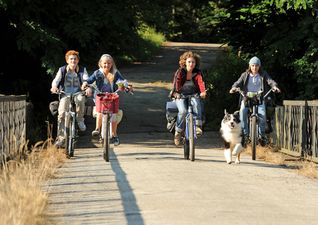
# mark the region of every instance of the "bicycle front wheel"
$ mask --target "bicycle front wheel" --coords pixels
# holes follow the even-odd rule
[[[110,130],[110,118],[108,114],[104,114],[106,115],[103,115],[103,125],[102,123],[103,129],[102,128],[103,134],[103,145],[104,149],[103,153],[103,157],[106,162],[109,162],[109,158],[110,144],[110,134],[109,136]]]
[[[185,138],[184,143],[184,159],[188,160],[189,158],[189,140],[186,139],[188,138]]]
[[[189,114],[188,119],[188,133],[189,137],[188,135],[189,146],[189,150],[191,154],[191,161],[194,161],[195,159],[195,146],[194,127],[193,115],[191,114]]]
[[[256,158],[256,152],[257,136],[257,120],[256,116],[253,116],[251,119],[251,140],[252,156],[252,160],[255,160]]]
[[[75,122],[76,122],[75,117],[71,117],[70,122],[71,127],[70,131],[69,140],[69,156],[72,157],[74,156],[75,146],[76,131],[76,127]]]

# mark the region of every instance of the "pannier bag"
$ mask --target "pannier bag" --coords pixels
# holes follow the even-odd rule
[[[119,110],[119,95],[115,93],[101,93],[96,95],[96,103],[95,101],[96,107],[96,111],[100,113],[106,113],[104,112],[111,113],[117,113]]]
[[[167,130],[172,133],[174,132],[176,121],[177,119],[178,109],[175,101],[169,101],[167,102],[166,103],[166,112],[167,126]]]
[[[54,102],[50,102],[49,105],[49,109],[52,115],[53,116],[57,116],[58,113],[59,101],[52,101]]]

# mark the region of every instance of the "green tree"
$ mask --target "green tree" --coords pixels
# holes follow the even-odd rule
[[[275,79],[278,80],[283,89],[285,97],[290,99],[297,98],[302,98],[311,99],[318,98],[318,89],[317,85],[318,81],[317,60],[317,25],[318,20],[317,13],[317,2],[300,0],[290,1],[285,0],[241,1],[227,0],[229,1],[211,1],[209,7],[210,11],[206,10],[206,21],[210,21],[217,33],[220,41],[228,43],[244,60],[254,55],[258,55],[262,60],[263,64]]]

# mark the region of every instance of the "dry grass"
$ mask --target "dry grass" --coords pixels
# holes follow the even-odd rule
[[[40,225],[53,224],[48,219],[45,212],[48,201],[48,197],[46,193],[42,191],[41,186],[46,179],[53,177],[57,169],[65,159],[65,154],[54,147],[45,143],[38,143],[32,148],[32,153],[28,155],[27,160],[21,161],[10,161],[4,166],[0,172],[0,207],[1,211],[0,216],[0,224],[6,225],[10,224],[19,225]]]
[[[302,166],[298,169],[298,173],[305,176],[313,178],[318,178],[318,165],[316,163],[310,162],[304,161],[306,162],[302,162]]]
[[[294,170],[299,174],[312,178],[318,178],[318,166],[316,163],[312,162],[305,161],[300,159],[289,156],[280,152],[276,149],[270,146],[269,147],[265,147],[257,146],[257,149],[256,156],[258,160],[262,160],[278,165],[282,165]],[[252,146],[248,145],[245,152],[251,155],[251,147]]]
[[[150,86],[163,88],[170,89],[172,88],[172,82],[160,81],[156,81],[154,82],[148,83]]]

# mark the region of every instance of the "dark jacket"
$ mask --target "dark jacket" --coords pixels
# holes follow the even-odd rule
[[[264,92],[265,94],[268,89],[269,91],[269,87],[272,88],[277,86],[277,84],[269,75],[266,71],[262,71],[259,73],[261,78],[263,94]],[[246,71],[242,73],[240,77],[232,86],[232,88],[236,88],[239,87],[246,95],[247,89],[247,87],[249,76],[250,78],[249,73],[250,72]]]
[[[205,90],[205,85],[203,80],[203,76],[201,70],[195,68],[192,73],[192,79],[194,83],[197,88],[198,93],[204,92],[206,89]],[[185,69],[181,68],[183,69],[179,69],[176,73],[175,90],[179,94],[182,87],[186,81],[186,77],[187,73]]]

